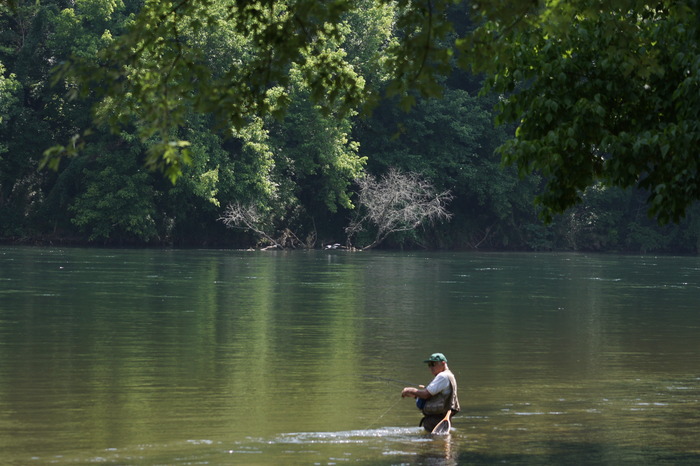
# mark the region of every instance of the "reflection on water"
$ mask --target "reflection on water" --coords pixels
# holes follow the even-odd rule
[[[486,463],[539,464],[695,464],[700,462],[700,345],[696,344],[700,329],[700,259],[693,257],[647,257],[565,254],[491,254],[299,252],[275,253],[228,251],[152,251],[22,248],[0,248],[0,464],[323,464],[351,462],[378,464],[463,464]],[[459,382],[463,412],[453,419],[452,435],[432,438],[417,427],[420,416],[411,400],[399,398],[402,386],[428,383],[430,375],[422,360],[433,351],[444,351]]]
[[[235,462],[245,462],[246,458],[237,455],[247,455],[253,453],[263,454],[294,462],[297,455],[305,461],[332,462],[338,461],[347,462],[365,462],[395,464],[407,463],[414,464],[429,464],[433,461],[437,464],[457,464],[451,436],[430,436],[421,428],[384,427],[384,428],[334,432],[308,432],[283,434],[268,440],[249,441],[230,451]],[[362,448],[347,448],[351,445]]]

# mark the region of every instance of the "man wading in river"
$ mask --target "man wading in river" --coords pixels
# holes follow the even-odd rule
[[[417,399],[417,405],[424,415],[420,423],[427,432],[431,432],[445,417],[449,410],[454,416],[460,409],[457,393],[457,385],[455,377],[448,367],[446,357],[441,353],[434,353],[424,361],[428,366],[434,378],[426,388],[407,387],[402,390],[401,397],[412,397]]]

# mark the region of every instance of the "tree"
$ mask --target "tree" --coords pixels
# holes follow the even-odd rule
[[[18,99],[17,95],[20,86],[14,74],[10,74],[6,76],[6,69],[0,61],[0,134],[6,136],[5,132],[7,127],[7,122],[13,110],[15,110]],[[6,144],[7,138],[3,137],[0,143],[0,162],[2,155],[9,150]]]
[[[369,119],[357,125],[356,135],[363,153],[368,156],[368,172],[375,174],[385,173],[389,167],[420,174],[429,179],[438,190],[449,190],[454,197],[449,210],[455,215],[452,221],[435,229],[431,243],[451,248],[499,247],[518,244],[521,240],[524,223],[537,222],[536,212],[532,204],[537,182],[536,176],[520,181],[515,169],[508,167],[504,169],[494,150],[507,139],[507,127],[494,128],[492,110],[495,99],[491,96],[474,96],[463,90],[446,88],[444,99],[417,99],[415,104],[407,113],[388,103],[380,105]]]
[[[461,39],[458,44],[476,70],[488,74],[488,89],[504,96],[499,104],[500,120],[518,123],[517,136],[499,149],[505,162],[516,165],[522,174],[538,172],[546,178],[546,189],[539,197],[546,220],[580,201],[586,188],[600,182],[603,186],[632,187],[648,192],[649,212],[662,223],[679,220],[690,205],[700,199],[700,179],[697,150],[700,140],[700,96],[697,91],[700,78],[699,21],[700,4],[694,0],[653,2],[632,0],[569,0],[513,10],[512,15],[499,8],[504,2],[482,9],[483,23],[469,39]]]
[[[66,141],[89,120],[89,102],[68,102],[50,86],[50,75],[57,51],[51,47],[50,40],[54,35],[53,21],[63,2],[50,0],[39,2],[21,0],[14,3],[14,9],[8,9],[4,4],[0,4],[0,61],[7,70],[4,88],[9,83],[13,88],[10,98],[3,92],[2,116],[3,120],[0,124],[0,140],[5,152],[0,157],[0,235],[12,237],[27,236],[39,229],[38,225],[49,225],[58,229],[66,212],[67,204],[55,205],[56,209],[52,211],[41,211],[51,186],[58,178],[56,173],[37,170],[44,150],[60,141]]]
[[[70,210],[74,215],[72,221],[79,229],[87,234],[90,241],[103,241],[112,240],[134,242],[149,242],[158,239],[158,224],[154,199],[155,194],[153,176],[144,170],[137,161],[138,154],[133,150],[107,150],[91,164],[96,166],[83,168],[80,192],[71,203]],[[91,146],[91,150],[99,150],[99,146]]]
[[[0,61],[0,180],[0,218],[4,219],[0,223],[0,234],[8,234],[12,229],[9,224],[8,220],[15,220],[16,217],[21,217],[8,206],[9,201],[17,187],[12,175],[12,167],[14,161],[6,155],[9,150],[7,142],[9,140],[8,127],[8,121],[10,116],[17,107],[19,84],[16,78],[13,74],[6,75],[4,67]]]
[[[16,79],[16,76],[12,74],[6,76],[6,69],[0,61],[0,129],[3,129],[9,116],[18,99],[16,94],[19,89],[19,84]],[[4,144],[0,146],[0,154],[7,152],[7,148]]]
[[[554,2],[519,0],[470,3],[453,15],[451,0],[377,0],[378,5],[393,5],[395,34],[374,57],[391,80],[386,93],[400,96],[406,108],[416,101],[412,88],[427,96],[441,95],[439,75],[451,73],[453,62],[489,76],[487,90],[501,94],[500,121],[518,123],[517,136],[500,149],[505,162],[516,165],[522,174],[541,173],[547,181],[546,190],[539,198],[546,219],[579,201],[585,188],[600,181],[606,186],[633,187],[648,191],[650,212],[662,222],[679,220],[689,205],[700,197],[696,151],[700,136],[698,92],[698,0],[570,0]],[[368,3],[349,0],[322,3],[315,0],[256,1],[252,0],[198,0],[178,2],[147,1],[134,19],[132,29],[101,51],[97,62],[71,61],[62,75],[77,78],[86,90],[102,86],[104,95],[116,101],[121,111],[110,120],[117,126],[129,112],[141,120],[144,138],[156,136],[160,142],[153,145],[149,163],[176,179],[187,156],[187,144],[174,137],[172,128],[183,124],[186,111],[210,112],[240,128],[252,116],[281,113],[289,106],[290,71],[299,70],[314,100],[327,114],[342,115],[378,95],[338,51],[348,15]],[[198,32],[226,24],[252,45],[243,55],[234,51],[231,65],[217,72],[192,37]]]
[[[253,120],[271,115],[281,116],[291,101],[289,94],[294,73],[310,84],[312,97],[328,113],[342,115],[351,108],[347,105],[339,105],[341,93],[353,102],[358,102],[363,81],[338,52],[343,39],[341,15],[348,9],[324,2],[198,0],[178,2],[147,1],[134,19],[129,33],[117,37],[94,58],[73,57],[58,76],[70,81],[77,79],[82,85],[82,91],[98,92],[112,111],[100,112],[101,120],[117,131],[137,120],[141,139],[153,141],[147,163],[150,167],[163,170],[174,182],[182,173],[182,169],[189,161],[188,141],[178,138],[177,128],[184,126],[189,112],[212,114],[223,127],[243,128]],[[222,30],[228,31],[228,42],[224,48],[213,50],[205,45]],[[47,153],[47,163],[52,163],[53,157],[73,153],[71,146],[57,146]]]
[[[311,89],[305,83],[305,71],[298,67],[289,70],[288,87],[269,89],[288,98],[288,110],[279,120],[264,112],[245,114],[241,125],[234,125],[218,112],[199,111],[189,99],[199,97],[189,94],[180,99],[177,78],[192,84],[186,69],[181,75],[160,81],[162,71],[151,68],[164,61],[152,50],[143,52],[139,66],[126,71],[132,86],[116,97],[100,93],[105,81],[78,96],[78,85],[72,76],[51,86],[50,69],[72,56],[77,67],[100,67],[100,51],[114,46],[143,4],[140,0],[89,0],[76,2],[20,0],[12,11],[0,4],[0,61],[8,66],[0,74],[0,214],[0,235],[17,237],[53,234],[116,243],[135,241],[172,243],[184,240],[173,236],[186,234],[198,241],[230,234],[218,221],[222,207],[234,202],[256,202],[259,207],[272,210],[279,228],[284,222],[304,236],[335,211],[352,207],[349,196],[352,181],[363,172],[364,160],[351,137],[352,115],[323,114],[323,106],[310,103]],[[212,28],[185,27],[179,31],[181,39],[213,80],[257,60],[256,45],[237,29],[236,22],[226,21],[225,1],[211,2],[208,13],[222,19]],[[356,14],[347,16],[370,43],[381,44],[390,27],[380,11],[369,15]],[[140,170],[143,166],[158,167],[162,157],[172,155],[178,168],[178,184],[168,185]],[[56,171],[37,170],[43,150],[61,140],[65,154],[80,151],[79,158],[46,159],[45,163],[61,162]],[[359,48],[357,34],[344,25],[337,40],[353,40],[353,51],[373,55],[371,48]],[[350,56],[339,46],[327,45],[333,60],[347,56],[360,69],[367,58]],[[172,102],[189,102],[169,113],[148,114],[170,96]],[[144,102],[134,97],[134,89],[150,97]],[[374,20],[372,35],[361,25]],[[165,145],[168,152],[152,158]],[[151,127],[166,128],[163,136]],[[144,224],[135,221],[140,211]],[[130,202],[119,203],[131,195]]]
[[[448,220],[451,216],[445,205],[453,198],[449,191],[436,192],[431,183],[415,173],[403,173],[395,169],[390,169],[386,175],[378,179],[368,175],[357,180],[358,188],[357,210],[354,218],[346,229],[347,237],[347,244],[350,248],[358,234],[368,229],[373,229],[373,237],[360,249],[371,249],[383,242],[389,235],[401,232],[412,232],[422,225],[441,220]]]
[[[128,33],[118,36],[94,57],[75,56],[60,67],[58,78],[78,83],[83,94],[96,93],[116,111],[99,113],[102,122],[108,122],[115,131],[137,120],[142,140],[156,138],[146,164],[162,171],[175,181],[189,160],[188,141],[179,139],[174,129],[182,126],[189,111],[213,114],[223,126],[244,127],[251,119],[283,114],[291,102],[289,94],[294,73],[300,75],[314,102],[327,115],[343,117],[367,100],[375,100],[377,87],[365,87],[365,80],[357,71],[367,70],[374,84],[391,76],[390,93],[399,94],[416,82],[425,95],[439,95],[439,88],[431,69],[449,70],[447,47],[436,47],[431,41],[443,38],[449,30],[448,23],[436,20],[450,0],[434,0],[421,4],[402,0],[398,2],[289,0],[197,0],[177,2],[146,1],[134,18]],[[218,55],[208,55],[198,38],[205,32],[224,28],[233,31],[237,40],[224,51],[229,59],[222,68]],[[349,50],[362,50],[362,54],[346,57],[344,38],[357,23],[368,27],[352,36],[372,46],[361,49],[357,41],[347,44]],[[55,166],[59,157],[75,154],[72,144],[55,146],[46,153],[46,164]],[[403,37],[397,42],[387,33],[393,26]],[[406,94],[403,100],[407,106],[414,98]]]
[[[270,211],[263,211],[252,204],[244,205],[240,203],[229,204],[220,219],[228,228],[235,228],[252,233],[258,237],[259,241],[266,243],[265,248],[273,247],[279,249],[292,248],[290,249],[303,248],[312,248],[315,243],[315,235],[312,234],[307,237],[305,241],[300,240],[295,233],[288,228],[284,228],[279,231],[273,232],[274,227]]]

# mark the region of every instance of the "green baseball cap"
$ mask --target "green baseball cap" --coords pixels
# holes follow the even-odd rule
[[[425,363],[434,362],[447,362],[447,360],[443,353],[433,353],[428,359],[424,360]]]

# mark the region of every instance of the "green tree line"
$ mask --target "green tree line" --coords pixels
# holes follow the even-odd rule
[[[468,2],[427,2],[436,11],[421,9],[419,3],[360,0],[349,2],[261,2],[213,0],[177,3],[136,0],[15,1],[0,5],[0,237],[7,241],[92,243],[102,245],[255,246],[258,238],[244,231],[228,229],[220,219],[227,206],[237,203],[255,207],[267,232],[289,231],[316,247],[343,241],[357,202],[357,180],[366,174],[380,176],[394,169],[422,175],[440,191],[449,191],[451,220],[390,236],[383,246],[453,249],[600,250],[695,253],[700,239],[700,211],[692,202],[677,223],[662,225],[647,215],[649,194],[622,183],[598,183],[583,172],[573,181],[575,202],[561,204],[544,224],[541,219],[549,192],[557,173],[524,156],[504,167],[499,149],[525,150],[515,135],[529,129],[507,115],[519,113],[518,82],[494,79],[515,59],[504,60],[499,71],[485,66],[467,71],[449,44],[464,44],[464,32],[484,34],[489,25]],[[581,23],[580,31],[613,36],[604,17]],[[530,111],[555,105],[537,100],[548,91],[532,86]],[[558,110],[526,120],[563,122],[572,116]],[[513,50],[505,35],[489,42],[504,57]],[[526,29],[531,36],[517,59],[538,48],[534,30]],[[581,110],[588,120],[577,121],[577,132],[596,115]],[[536,168],[529,176],[521,177],[524,164]],[[552,155],[563,149],[548,142]],[[495,92],[479,92],[485,85]]]

